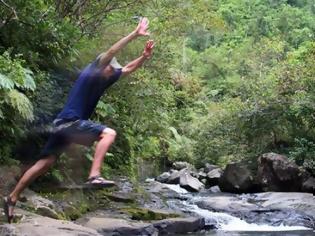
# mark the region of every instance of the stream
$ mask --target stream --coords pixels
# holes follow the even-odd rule
[[[235,235],[250,236],[254,235],[273,236],[295,236],[299,235],[308,236],[315,236],[315,231],[309,228],[297,225],[295,226],[288,226],[278,222],[279,225],[260,224],[254,223],[248,223],[244,220],[240,218],[234,216],[227,213],[219,212],[215,212],[198,207],[196,203],[201,201],[210,196],[203,196],[200,194],[193,194],[188,192],[184,189],[179,186],[180,185],[162,184],[166,187],[178,193],[183,200],[174,199],[170,199],[166,202],[171,208],[176,209],[180,209],[184,212],[189,212],[193,214],[198,215],[205,218],[206,226],[211,229],[204,232],[188,234],[190,235],[197,236],[206,235],[204,236],[217,235]]]

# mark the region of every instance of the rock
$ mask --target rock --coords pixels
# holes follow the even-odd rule
[[[115,192],[111,193],[105,193],[104,196],[105,196],[110,200],[116,202],[130,203],[134,203],[136,198],[132,193]]]
[[[125,212],[129,214],[127,215],[131,215],[131,219],[134,220],[141,220],[148,221],[157,220],[161,220],[169,218],[175,218],[179,217],[179,213],[178,215],[177,213],[164,210],[148,208],[122,208],[121,211],[125,213]]]
[[[196,178],[192,176],[191,177],[190,170],[189,170],[185,168],[179,171],[174,171],[169,178],[167,183],[172,184],[178,184],[183,188],[189,191],[191,191],[195,192],[200,190],[204,185]]]
[[[305,192],[313,193],[314,196],[315,192],[315,178],[311,177],[309,177],[304,183],[303,181],[302,187],[302,191]]]
[[[163,173],[156,178],[157,181],[162,183],[166,183],[170,177],[172,175],[168,172],[165,172]]]
[[[189,172],[192,177],[199,179],[199,173],[195,172],[197,171],[191,170]]]
[[[0,197],[3,197],[9,194],[13,187],[15,186],[16,182],[15,178],[19,175],[20,171],[20,170],[18,167],[14,166],[0,166]]]
[[[103,235],[114,235],[112,236],[125,235],[127,236],[132,235],[154,236],[158,236],[158,231],[152,224],[148,223],[143,223],[133,222],[121,219],[109,218],[104,218],[92,217],[88,219],[87,218],[86,222],[82,222],[81,224],[86,227],[91,228],[95,230],[99,233]]]
[[[199,171],[198,174],[198,178],[199,180],[204,179],[208,176],[207,175],[204,171]]]
[[[232,163],[227,165],[220,179],[219,180],[219,185],[220,189],[224,192],[239,193],[258,192],[258,187],[255,180],[254,174],[246,163],[242,162],[237,162],[239,163]]]
[[[295,163],[290,162],[286,156],[281,155],[274,153],[266,153],[259,157],[258,162],[257,180],[262,187],[263,191],[275,191],[292,192],[301,190],[302,181],[303,177],[303,173]]]
[[[148,193],[157,194],[161,196],[168,198],[172,199],[181,197],[180,196],[180,193],[177,191],[175,190],[180,189],[180,186],[178,185],[168,184],[164,184],[155,181],[147,185],[146,190]],[[187,192],[187,190],[183,189],[181,190],[184,190],[186,194]],[[175,187],[178,189],[176,189],[171,187]]]
[[[218,169],[214,169],[209,172],[208,172],[207,176],[208,184],[209,186],[213,186],[218,185],[219,181],[219,179],[220,179],[223,172],[220,168],[216,168]]]
[[[283,192],[265,192],[267,193],[262,193],[254,194],[256,203],[257,201],[261,201],[261,205],[264,209],[281,210],[287,211],[288,210],[295,210],[299,212],[301,212],[307,215],[312,216],[315,218],[315,198],[311,193]]]
[[[33,211],[40,215],[48,217],[55,219],[59,219],[60,217],[58,213],[59,212],[61,211],[52,201],[41,196],[34,192],[29,189],[25,189],[23,193],[22,197],[24,200],[23,202],[19,202],[22,208],[27,209],[33,209]]]
[[[59,219],[60,218],[58,214],[55,210],[50,208],[46,206],[37,206],[39,207],[35,208],[35,212],[40,215],[48,217],[55,219]]]
[[[168,179],[167,183],[170,184],[179,184],[180,178],[180,176],[184,173],[188,173],[188,169],[183,169],[179,171],[175,170],[171,171],[171,174],[169,178]]]
[[[228,212],[230,213],[247,212],[261,209],[256,204],[249,202],[246,200],[244,200],[237,196],[227,196],[224,195],[220,196],[213,196],[205,198],[197,202],[198,207],[212,211],[221,212]]]
[[[0,235],[28,236],[59,235],[66,236],[74,236],[78,235],[83,236],[102,236],[96,230],[78,225],[71,222],[51,219],[51,218],[39,216],[35,216],[35,217],[24,219],[18,224],[8,224],[0,225]]]
[[[249,223],[275,225],[273,226],[278,226],[282,224],[291,226],[296,225],[310,228],[314,228],[315,224],[315,198],[312,194],[308,193],[278,192],[268,192],[263,193],[240,195],[230,194],[228,195],[224,193],[220,194],[213,194],[196,202],[197,205],[201,208],[217,212],[225,212],[242,219]]]
[[[207,180],[208,179],[203,178],[201,179],[199,179],[201,183],[203,183],[206,187],[208,183]]]
[[[204,168],[204,172],[207,173],[214,169],[220,168],[218,166],[209,164],[210,163],[206,163]]]
[[[186,162],[174,162],[173,164],[173,168],[176,170],[181,170],[186,168],[188,169],[192,169],[193,167],[190,163]]]
[[[155,222],[153,222],[153,226],[158,229],[159,233],[159,235],[171,234],[175,234],[193,232],[201,230],[205,227],[205,222],[204,218],[197,218],[191,217],[189,218],[177,218],[167,219]]]
[[[182,172],[180,176],[180,183],[179,183],[181,187],[189,191],[196,192],[200,191],[204,186],[198,179],[192,176],[191,176],[189,172]]]
[[[215,185],[217,186],[213,186],[209,188],[209,191],[213,193],[220,193],[221,191],[219,187],[220,186]]]

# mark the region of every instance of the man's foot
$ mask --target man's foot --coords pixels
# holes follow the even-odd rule
[[[106,180],[102,177],[100,176],[93,176],[95,177],[90,177],[86,183],[84,184],[86,185],[96,187],[109,187],[114,186],[117,184],[114,181]]]
[[[13,221],[14,216],[13,214],[14,208],[16,204],[16,202],[13,202],[9,196],[3,198],[3,206],[4,212],[9,224],[11,224]]]

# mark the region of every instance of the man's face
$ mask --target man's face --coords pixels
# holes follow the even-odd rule
[[[109,65],[105,67],[103,71],[103,75],[107,78],[113,75],[115,71],[115,69],[110,65]]]

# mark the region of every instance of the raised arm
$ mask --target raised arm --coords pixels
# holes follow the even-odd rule
[[[122,69],[122,75],[125,76],[133,72],[139,68],[145,61],[145,60],[150,59],[150,58],[152,55],[154,44],[153,40],[148,40],[150,41],[147,41],[143,52],[141,56],[134,60],[130,62],[125,66]]]
[[[117,53],[120,50],[125,47],[128,43],[134,39],[139,36],[147,36],[150,34],[147,31],[149,23],[148,19],[144,17],[144,18],[141,19],[136,29],[126,36],[121,39],[112,46],[105,52],[100,55],[100,59],[99,64],[102,65],[107,65],[110,61]]]

